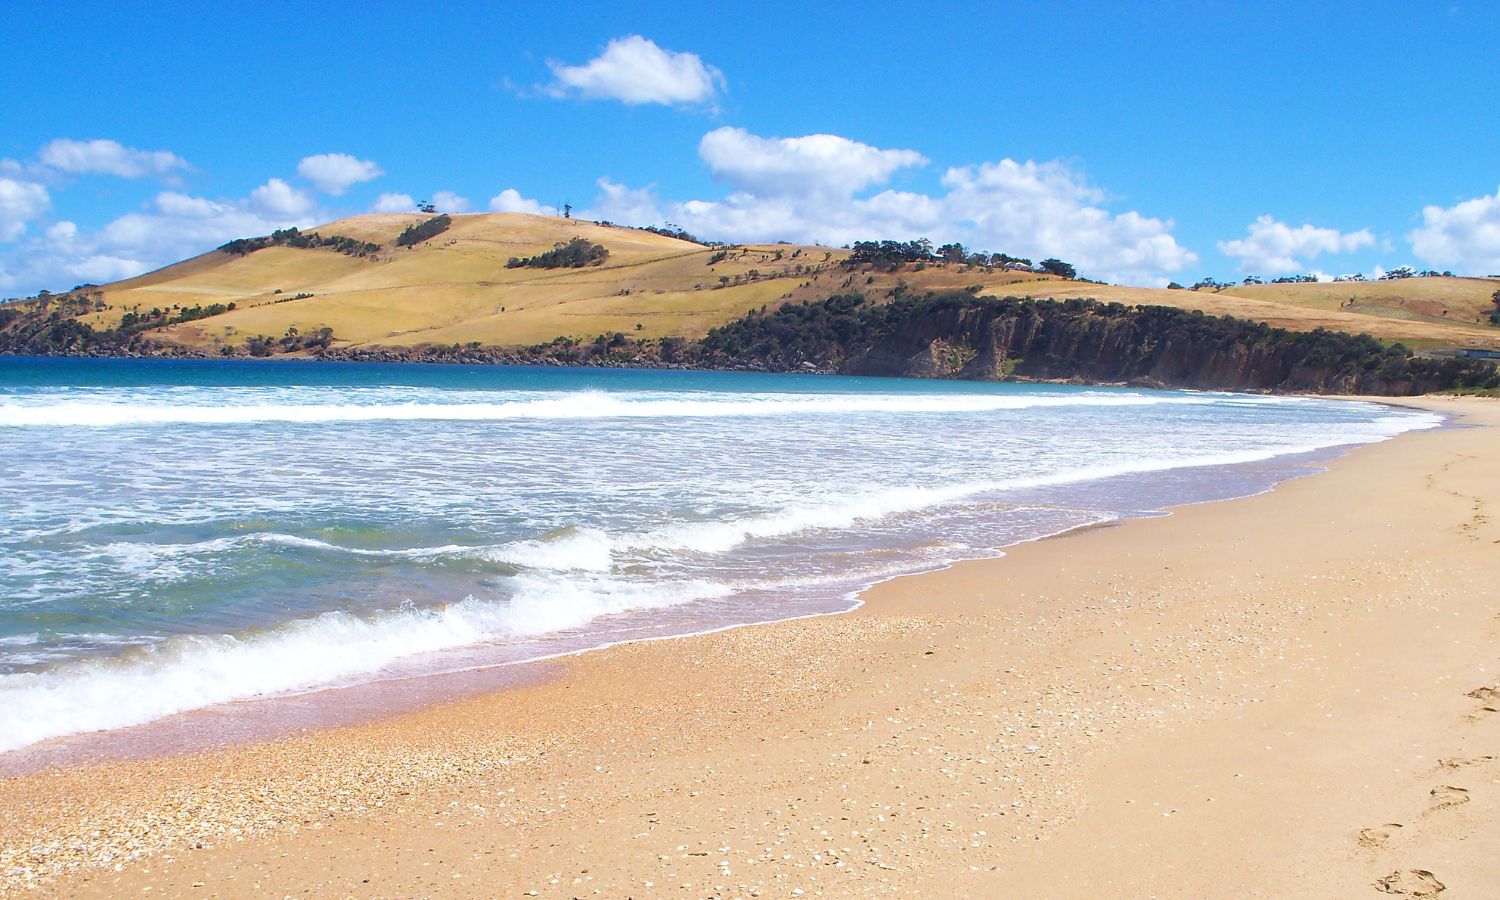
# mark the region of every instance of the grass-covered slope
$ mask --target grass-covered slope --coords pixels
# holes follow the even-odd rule
[[[823,248],[773,247],[739,249],[711,265],[716,249],[646,231],[557,218],[516,214],[453,215],[446,230],[406,247],[395,244],[402,232],[428,218],[420,215],[363,216],[318,226],[317,232],[381,244],[381,251],[363,259],[329,250],[273,246],[242,256],[213,252],[177,267],[103,288],[106,309],[89,318],[96,327],[108,327],[130,309],[236,302],[236,310],[225,315],[165,329],[155,337],[202,350],[237,344],[252,335],[280,336],[290,329],[331,328],[340,346],[405,346],[473,342],[501,346],[526,345],[560,336],[625,331],[651,336],[699,335],[793,289],[805,268],[836,261]],[[578,238],[608,251],[602,262],[584,267],[538,268],[510,265],[511,260],[537,257]]]
[[[10,327],[0,327],[0,349],[12,352],[115,352],[126,344],[135,352],[218,354],[309,352],[325,342],[344,351],[401,352],[456,345],[507,348],[529,347],[561,337],[579,341],[620,334],[632,339],[697,338],[752,311],[857,291],[875,304],[926,293],[1022,294],[1042,299],[1093,298],[1133,305],[1165,306],[1261,322],[1293,331],[1334,330],[1424,349],[1500,346],[1500,328],[1489,322],[1500,280],[1441,277],[1353,283],[1240,285],[1198,291],[1103,285],[1026,271],[932,260],[889,266],[851,263],[848,250],[787,244],[711,247],[652,231],[553,217],[512,214],[453,215],[383,214],[340,219],[301,233],[254,236],[137,278],[7,307]]]

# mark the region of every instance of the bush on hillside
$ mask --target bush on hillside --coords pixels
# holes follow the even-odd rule
[[[331,248],[338,252],[351,256],[364,257],[372,255],[380,250],[380,245],[338,235],[323,237],[317,232],[304,233],[295,227],[275,231],[268,236],[235,239],[219,247],[220,252],[243,256],[271,246],[285,246],[303,249]]]
[[[397,237],[395,242],[397,246],[411,246],[430,239],[447,230],[451,224],[451,217],[445,213],[409,226]]]
[[[602,245],[593,243],[581,237],[576,237],[565,243],[557,243],[552,250],[527,258],[511,257],[507,263],[508,268],[524,267],[550,269],[559,268],[577,268],[600,265],[608,258],[608,250]]]

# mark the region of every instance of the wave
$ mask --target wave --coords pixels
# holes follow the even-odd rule
[[[312,424],[388,421],[481,421],[628,418],[707,418],[875,413],[973,413],[1058,407],[1115,407],[1212,404],[1249,405],[1287,402],[1278,398],[1209,393],[1151,395],[1118,391],[1083,392],[1062,394],[847,394],[837,395],[757,394],[711,399],[687,399],[578,390],[557,396],[487,402],[315,403],[245,403],[239,396],[216,404],[151,404],[66,400],[42,403],[0,404],[0,427],[107,427],[165,425],[230,425],[274,422]]]
[[[6,726],[0,729],[0,753],[62,735],[137,725],[178,712],[232,701],[328,686],[375,674],[406,657],[584,626],[602,616],[724,597],[746,587],[763,588],[771,581],[739,586],[706,579],[663,581],[615,573],[623,560],[671,560],[673,554],[722,554],[750,542],[850,526],[1005,492],[1177,469],[1250,463],[1344,445],[1372,443],[1405,431],[1441,425],[1440,416],[1403,414],[1338,427],[1299,442],[1257,449],[1141,458],[1008,479],[979,479],[954,485],[879,489],[827,502],[796,504],[717,522],[678,522],[636,532],[612,534],[593,528],[567,528],[526,540],[486,546],[451,545],[387,549],[345,547],[313,538],[266,532],[175,545],[119,544],[114,551],[145,566],[188,555],[222,553],[249,542],[296,547],[323,553],[432,559],[465,556],[505,562],[519,570],[502,581],[506,599],[468,598],[442,607],[392,610],[363,616],[331,611],[254,634],[177,637],[109,659],[71,662],[46,671],[0,675],[0,708],[6,711]]]
[[[438,608],[395,610],[365,617],[335,611],[248,636],[221,635],[178,637],[115,659],[73,662],[48,671],[0,675],[0,708],[5,709],[6,725],[0,732],[0,752],[17,749],[49,738],[138,725],[176,713],[232,701],[334,685],[351,677],[373,674],[404,657],[576,627],[608,614],[678,605],[727,595],[730,586],[707,581],[647,584],[598,577],[566,578],[519,576],[512,585],[513,593],[504,601],[470,598]]]
[[[355,548],[291,534],[260,532],[182,544],[113,543],[100,549],[118,558],[123,566],[142,574],[178,574],[173,562],[185,556],[224,553],[248,544],[276,545],[360,557],[425,560],[473,558],[536,571],[609,573],[625,557],[653,559],[672,553],[724,554],[753,541],[778,539],[808,532],[834,530],[955,503],[977,496],[1188,468],[1246,464],[1342,446],[1376,442],[1410,430],[1440,426],[1442,417],[1432,414],[1403,414],[1376,418],[1312,440],[1257,449],[1135,459],[1115,464],[1079,467],[1033,476],[974,481],[947,486],[883,488],[820,503],[794,504],[760,513],[718,521],[684,521],[638,532],[613,534],[588,526],[563,527],[539,537],[498,544],[463,545],[455,544],[406,548]]]

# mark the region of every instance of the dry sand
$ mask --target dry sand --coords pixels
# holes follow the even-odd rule
[[[1016,548],[1007,556],[879,585],[859,612],[602,651],[569,660],[547,681],[371,724],[190,757],[75,768],[0,781],[0,891],[85,896],[728,896],[1225,897],[1500,896],[1500,528],[1500,402],[1430,400],[1474,427],[1414,434],[1352,452],[1325,472],[1260,495]]]

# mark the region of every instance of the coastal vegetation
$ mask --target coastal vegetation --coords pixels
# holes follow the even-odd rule
[[[448,230],[452,222],[451,216],[444,214],[440,214],[419,223],[408,225],[397,237],[395,241],[397,246],[410,247],[430,239]]]
[[[756,311],[690,342],[681,338],[631,339],[618,332],[584,340],[562,337],[528,347],[502,351],[473,343],[392,350],[332,350],[326,357],[356,360],[676,367],[997,380],[1039,380],[1208,389],[1406,395],[1442,390],[1486,391],[1500,388],[1500,370],[1486,360],[1420,357],[1404,346],[1326,330],[1295,332],[1262,323],[1159,306],[1134,306],[1075,298],[1066,300],[981,296],[962,291],[912,296],[878,304],[855,292]]]
[[[1408,394],[1447,389],[1500,387],[1500,371],[1484,360],[1420,358],[1401,344],[1387,345],[1370,337],[1329,331],[1294,332],[1261,323],[1159,306],[1129,306],[1086,299],[1048,300],[984,297],[955,292],[872,304],[856,293],[831,297],[820,303],[785,304],[771,313],[755,314],[710,332],[701,345],[700,359],[711,364],[748,364],[785,372],[805,368],[860,374],[985,378],[1020,377],[1232,389]]]
[[[562,361],[614,365],[705,365],[835,371],[852,359],[853,333],[839,336],[843,349],[822,353],[816,328],[793,336],[785,361],[770,355],[713,361],[700,346],[710,333],[805,301],[817,321],[829,299],[860,295],[862,312],[846,310],[822,324],[841,329],[865,327],[875,310],[932,296],[1029,297],[1038,302],[1086,298],[1130,308],[1159,307],[1250,322],[1292,333],[1366,334],[1383,348],[1400,343],[1419,369],[1470,349],[1500,348],[1499,280],[1423,274],[1357,282],[1312,282],[1297,277],[1204,285],[1197,291],[1090,283],[1063,259],[1040,260],[927,241],[862,241],[844,249],[783,243],[708,246],[654,231],[544,216],[493,214],[449,216],[441,240],[421,240],[391,254],[401,235],[430,231],[438,214],[393,213],[352,217],[304,231],[286,229],[125,281],[0,304],[0,352],[221,356],[259,351],[376,358]],[[961,377],[1049,377],[1130,381],[1100,368],[1040,376],[1036,352],[1010,352],[992,372]],[[972,341],[930,348],[934,368],[956,372],[984,358]],[[325,252],[342,246],[383,248],[378,266],[354,253]],[[306,340],[324,327],[334,334],[327,344]]]
[[[925,266],[930,263],[950,263],[962,266],[1047,272],[1064,278],[1077,278],[1076,268],[1058,259],[1048,259],[1034,267],[1030,259],[1007,254],[971,250],[960,243],[945,244],[934,249],[931,241],[924,238],[905,242],[888,240],[855,242],[843,264],[846,269],[869,267],[886,271],[897,271],[908,265]]]
[[[135,333],[151,329],[198,320],[231,311],[236,308],[236,304],[232,302],[226,304],[217,303],[206,306],[198,305],[188,308],[179,308],[174,311],[169,309],[153,308],[145,312],[131,311],[124,314],[116,331],[120,333]]]
[[[284,246],[303,249],[331,248],[342,254],[358,257],[372,256],[380,250],[379,244],[338,235],[322,236],[316,231],[304,233],[295,227],[273,231],[269,236],[235,239],[220,246],[217,250],[230,255],[243,256],[272,246]]]
[[[591,242],[581,237],[575,237],[569,241],[556,243],[551,250],[531,257],[522,258],[512,257],[507,261],[507,268],[516,268],[523,267],[549,269],[560,268],[577,268],[602,265],[610,253],[603,245]]]

